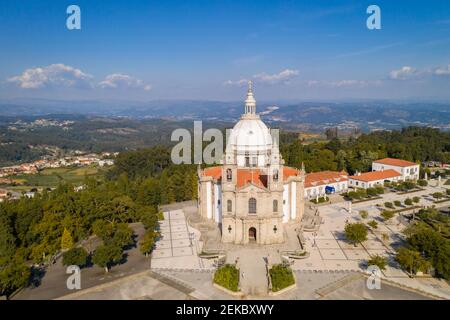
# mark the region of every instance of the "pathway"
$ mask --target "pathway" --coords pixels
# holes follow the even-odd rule
[[[268,281],[266,267],[267,251],[256,248],[246,248],[233,252],[234,261],[238,260],[237,266],[240,271],[240,284],[241,290],[245,295],[258,296],[266,295],[268,292]]]

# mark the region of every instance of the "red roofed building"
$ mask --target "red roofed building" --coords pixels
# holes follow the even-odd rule
[[[403,180],[415,180],[419,179],[419,175],[420,165],[413,162],[408,161],[399,159],[389,158],[385,158],[379,160],[373,161],[372,166],[372,171],[383,171],[389,169],[394,170],[401,174]]]
[[[305,181],[305,198],[310,199],[323,196],[327,193],[335,193],[346,192],[348,188],[348,174],[344,171],[339,172],[337,171],[324,171],[311,173],[306,174]]]
[[[403,180],[401,174],[396,171],[392,169],[389,169],[381,171],[375,171],[363,173],[359,173],[353,176],[349,176],[349,185],[353,187],[366,189],[369,188],[374,187],[378,185],[383,186],[385,181],[390,181],[388,182]]]
[[[271,130],[264,124],[256,113],[256,102],[250,84],[247,94],[244,112],[240,120],[232,130],[227,141],[227,146],[222,165],[199,170],[199,197],[198,202],[199,214],[204,218],[218,224],[221,228],[222,242],[226,243],[243,244],[254,242],[260,244],[277,244],[284,243],[284,223],[300,223],[304,210],[304,183],[305,175],[304,171],[284,166],[284,161],[279,151],[277,140],[273,138]]]

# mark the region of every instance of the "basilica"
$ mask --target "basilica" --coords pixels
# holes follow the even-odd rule
[[[243,244],[253,243],[264,244],[279,244],[285,241],[283,224],[290,223],[299,223],[304,212],[305,192],[305,171],[285,166],[279,150],[278,141],[256,112],[256,104],[251,81],[249,83],[243,114],[228,136],[225,154],[220,166],[209,167],[199,171],[199,194],[198,202],[199,214],[204,218],[217,223],[221,231],[222,242],[226,243]]]

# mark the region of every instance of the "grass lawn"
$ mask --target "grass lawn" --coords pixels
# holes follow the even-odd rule
[[[8,188],[16,191],[23,190],[28,190],[32,187],[56,187],[59,183],[64,182],[79,184],[83,182],[86,177],[98,177],[103,173],[103,169],[93,166],[87,167],[75,167],[53,168],[44,169],[37,174],[31,175],[21,175],[11,176],[10,178],[24,181],[25,185],[24,186],[20,186]]]

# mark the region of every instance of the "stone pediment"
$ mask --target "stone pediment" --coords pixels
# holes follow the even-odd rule
[[[248,183],[240,188],[237,189],[237,192],[246,192],[250,191],[263,192],[268,192],[270,191],[266,188],[252,182],[248,182]]]

